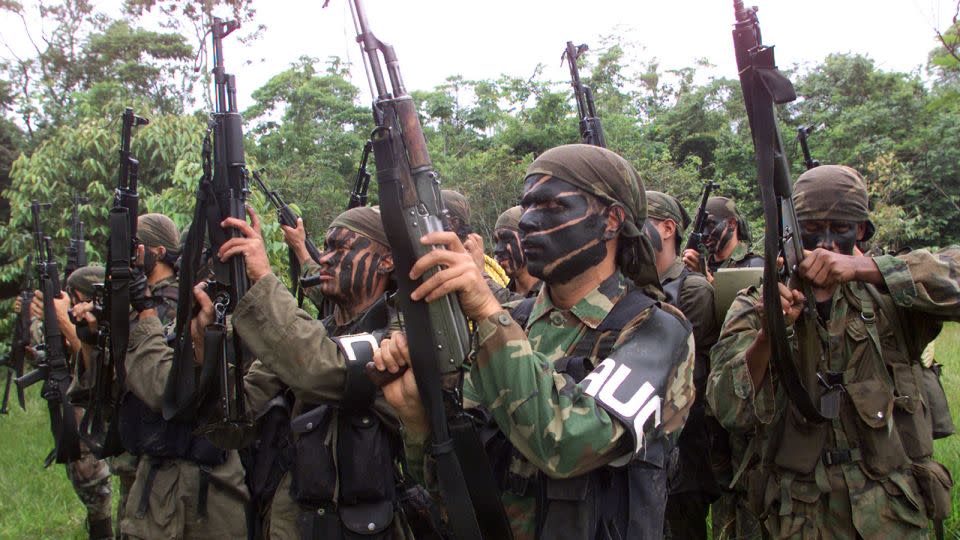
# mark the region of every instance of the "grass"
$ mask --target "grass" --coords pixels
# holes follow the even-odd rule
[[[53,465],[48,469],[42,469],[42,463],[52,444],[46,405],[39,396],[39,385],[35,385],[27,394],[27,412],[22,411],[11,399],[11,412],[7,417],[0,417],[0,539],[85,539],[85,511],[67,479],[63,465]],[[960,425],[960,324],[948,324],[936,343],[937,360],[944,365],[943,383],[950,401],[955,424]],[[935,458],[946,465],[955,479],[960,481],[960,434],[935,442]],[[946,523],[947,537],[960,539],[960,516],[955,510]],[[953,509],[960,507],[960,488],[953,488]],[[118,499],[118,486],[114,481],[114,508]]]

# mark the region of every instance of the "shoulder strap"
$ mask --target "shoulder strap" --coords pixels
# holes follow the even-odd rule
[[[638,289],[633,289],[614,306],[596,329],[588,329],[584,336],[579,340],[569,356],[573,357],[598,358],[604,358],[611,352],[622,329],[639,314],[658,303]]]
[[[685,266],[678,277],[668,282],[662,286],[663,291],[665,294],[667,303],[679,308],[679,300],[680,292],[687,277],[691,273]]]
[[[881,311],[885,314],[889,324],[893,327],[893,331],[901,351],[911,362],[919,360],[921,351],[914,351],[904,333],[904,321],[900,310],[896,305],[891,302],[885,301],[880,292],[872,284],[864,284],[864,287],[877,306],[877,311]]]

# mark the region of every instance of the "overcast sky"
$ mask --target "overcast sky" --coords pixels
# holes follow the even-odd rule
[[[688,66],[702,56],[716,66],[709,74],[734,77],[735,71],[730,32],[733,20],[732,0],[681,0],[654,2],[647,0],[487,0],[479,3],[460,0],[364,0],[371,28],[381,39],[395,46],[408,89],[431,89],[453,73],[469,79],[489,79],[504,74],[529,78],[538,63],[545,63],[544,78],[560,81],[569,76],[560,59],[566,40],[597,45],[600,36],[618,33],[643,45],[645,55],[658,57],[664,69]],[[747,0],[747,4],[757,4],[765,43],[777,45],[777,61],[782,67],[817,62],[830,52],[868,53],[884,70],[919,71],[936,43],[934,27],[947,28],[957,0]],[[369,99],[347,0],[331,0],[328,8],[321,10],[322,0],[257,0],[257,21],[268,26],[262,37],[245,46],[231,36],[224,45],[227,71],[237,73],[240,110],[251,104],[250,93],[303,54],[322,59],[336,55],[354,62],[354,81]],[[18,47],[26,47],[16,19],[2,17],[0,23],[4,40]],[[95,2],[100,9],[116,17],[119,0]]]

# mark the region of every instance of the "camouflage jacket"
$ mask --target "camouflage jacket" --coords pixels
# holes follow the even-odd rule
[[[923,335],[944,320],[960,320],[960,248],[952,247],[935,254],[921,250],[897,257],[886,255],[873,258],[885,281],[873,291],[857,281],[837,287],[829,307],[829,318],[818,330],[829,347],[817,371],[841,375],[845,391],[841,393],[840,418],[825,424],[804,424],[788,400],[775,375],[768,372],[759,388],[755,388],[746,362],[746,353],[763,325],[757,311],[761,293],[755,286],[741,293],[732,305],[722,329],[720,340],[711,352],[712,368],[707,388],[708,403],[718,420],[732,433],[747,436],[751,442],[740,468],[756,512],[767,513],[766,526],[777,538],[793,537],[802,528],[819,537],[925,538],[927,517],[937,493],[949,492],[947,471],[929,458],[934,449],[919,388],[920,364],[902,351],[903,336]],[[836,492],[849,492],[849,498],[820,495]],[[767,467],[755,467],[757,455]]]
[[[763,258],[752,251],[746,242],[740,241],[731,253],[729,257],[721,261],[716,261],[713,254],[710,255],[707,264],[711,272],[715,272],[719,269],[734,268],[763,267]]]
[[[694,350],[692,333],[687,335],[686,357],[669,373],[665,387],[656,390],[662,397],[660,423],[644,423],[644,432],[634,434],[632,428],[613,416],[594,396],[586,392],[587,380],[577,383],[555,370],[554,362],[568,355],[590,327],[595,329],[633,286],[618,271],[596,289],[589,293],[569,310],[560,309],[551,302],[548,287],[543,287],[536,299],[524,329],[504,311],[478,323],[479,342],[476,361],[465,379],[463,392],[465,409],[484,407],[519,454],[514,456],[508,468],[513,476],[531,479],[541,472],[552,478],[566,478],[583,474],[616,461],[629,460],[642,440],[664,437],[675,443],[695,396],[693,381]],[[533,538],[536,525],[535,489],[521,494],[506,490],[502,497],[516,540]],[[652,314],[654,308],[648,308],[634,317],[617,338],[610,355],[615,356],[619,348],[630,342],[636,331]],[[408,463],[423,462],[424,442],[407,437]],[[425,475],[428,486],[432,484],[431,463],[427,461]],[[679,319],[683,318],[678,310],[664,304],[663,309]]]

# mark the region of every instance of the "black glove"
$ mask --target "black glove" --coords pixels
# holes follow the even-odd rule
[[[131,305],[138,313],[148,309],[151,309],[157,306],[156,298],[149,295],[149,288],[145,274],[138,269],[134,269],[133,276],[129,284],[129,292]]]

